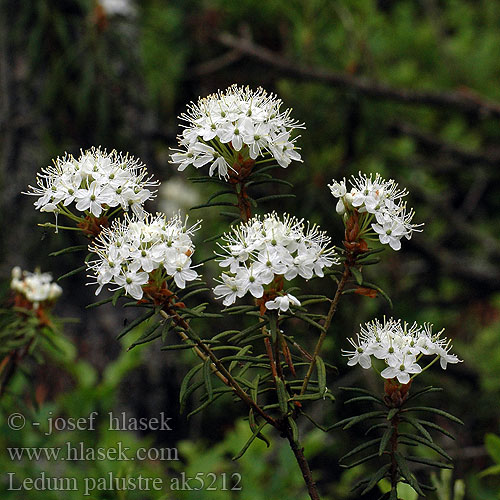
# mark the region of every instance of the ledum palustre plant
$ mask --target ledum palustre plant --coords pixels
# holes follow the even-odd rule
[[[272,427],[289,442],[312,500],[320,497],[302,445],[297,421],[305,417],[326,432],[339,427],[347,428],[374,419],[366,441],[341,459],[341,465],[351,467],[376,458],[380,468],[357,485],[362,493],[372,490],[383,477],[389,479],[392,488],[384,497],[396,500],[398,482],[408,483],[421,495],[428,486],[417,480],[411,465],[414,461],[433,467],[449,467],[450,457],[435,443],[429,431],[448,432],[430,420],[421,419],[421,413],[437,414],[459,421],[441,409],[412,405],[415,398],[436,388],[410,389],[416,376],[439,360],[442,368],[459,361],[450,351],[449,341],[432,332],[431,325],[411,325],[393,318],[368,322],[345,352],[349,364],[377,370],[384,382],[378,395],[354,387],[355,396],[347,402],[360,402],[368,410],[336,423],[317,423],[307,412],[311,401],[334,399],[327,385],[327,369],[335,369],[323,356],[322,348],[343,294],[353,291],[364,296],[386,295],[376,284],[365,281],[362,269],[378,262],[373,256],[387,246],[398,252],[402,242],[422,227],[412,222],[415,213],[406,204],[407,191],[391,180],[361,173],[349,180],[331,181],[332,206],[344,222],[345,234],[337,236],[337,247],[321,228],[291,214],[255,213],[262,204],[288,195],[252,197],[254,186],[266,183],[291,184],[272,175],[274,169],[301,162],[297,131],[305,126],[292,118],[290,109],[283,110],[281,100],[265,91],[233,86],[189,105],[170,161],[180,170],[194,167],[202,173],[191,180],[198,183],[215,183],[220,187],[201,208],[224,207],[221,215],[231,222],[225,233],[205,240],[204,244],[212,246],[221,273],[214,284],[203,283],[203,263],[196,260],[194,240],[201,221],[191,224],[186,217],[147,214],[143,206],[158,185],[139,161],[124,154],[93,148],[76,158],[67,154],[38,175],[37,185],[27,193],[36,196],[35,208],[68,218],[72,225],[62,226],[59,221],[42,225],[81,231],[90,241],[84,266],[92,284],[97,285],[96,294],[107,288],[115,293],[94,305],[129,298],[125,305],[141,307],[142,314],[119,334],[123,336],[147,320],[145,332],[131,347],[159,339],[165,350],[190,349],[200,361],[186,374],[180,388],[181,407],[197,390],[199,405],[188,416],[197,413],[221,397],[229,396],[246,404],[251,436],[235,459],[240,458],[256,438],[268,442],[265,428]],[[291,326],[294,321],[302,321],[317,335],[314,349],[309,353]],[[253,323],[244,329],[224,330],[225,317],[252,317]],[[310,279],[323,279],[325,294],[305,295],[300,289]],[[406,451],[415,447],[428,448],[444,458],[445,462]],[[198,299],[208,292],[222,303],[214,311]],[[166,342],[169,331],[178,337],[177,343]],[[194,326],[200,317],[203,321],[202,334]],[[431,358],[423,367],[422,360]]]

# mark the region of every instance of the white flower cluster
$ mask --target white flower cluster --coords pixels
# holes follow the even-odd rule
[[[97,147],[81,153],[78,159],[68,154],[55,160],[54,165],[44,168],[37,176],[37,187],[29,186],[30,191],[25,193],[39,197],[34,204],[37,209],[46,212],[67,212],[67,207],[74,203],[77,210],[98,217],[109,208],[120,207],[126,212],[130,208],[139,217],[143,216],[143,203],[155,195],[149,188],[158,186],[158,182],[152,180],[143,164],[138,160],[113,150],[110,154]]]
[[[233,229],[232,233],[223,235],[223,243],[219,245],[223,253],[219,254],[221,267],[229,267],[229,271],[222,272],[218,284],[214,289],[217,299],[223,298],[223,305],[229,306],[248,292],[255,298],[263,297],[266,285],[270,285],[276,278],[281,277],[290,281],[298,275],[306,279],[316,276],[324,276],[323,269],[339,262],[334,250],[327,247],[331,239],[314,225],[305,227],[302,221],[287,215],[281,220],[275,212],[261,218],[257,216]],[[290,304],[300,305],[299,301],[290,294],[278,294],[274,300],[270,300],[265,303],[266,308],[273,309],[288,310]]]
[[[62,288],[57,284],[52,282],[52,277],[50,273],[41,273],[38,269],[33,273],[27,271],[23,271],[17,266],[12,269],[12,278],[10,286],[12,290],[24,297],[33,304],[33,309],[38,309],[40,304],[44,302],[54,302],[62,293]]]
[[[131,0],[98,0],[98,3],[104,10],[107,16],[113,16],[134,17],[136,14],[136,7]]]
[[[292,161],[303,161],[294,143],[297,138],[291,138],[292,129],[303,128],[303,125],[290,118],[290,109],[280,112],[282,101],[273,94],[269,94],[261,88],[254,92],[250,88],[233,85],[224,92],[219,92],[198,100],[197,104],[191,103],[187,112],[179,117],[187,123],[178,138],[180,148],[172,154],[172,163],[176,164],[181,171],[190,165],[199,168],[209,164],[209,175],[211,176],[216,172],[219,177],[227,178],[233,163],[238,160],[238,151],[252,159],[269,154],[285,169]],[[228,148],[229,143],[233,149]]]
[[[199,224],[187,228],[187,217],[184,223],[178,215],[168,220],[165,215],[159,213],[154,216],[149,214],[143,219],[125,217],[124,221],[114,221],[111,227],[104,229],[96,239],[90,250],[98,254],[98,259],[88,263],[88,269],[92,272],[98,286],[96,296],[104,285],[112,284],[118,286],[114,290],[123,288],[125,293],[139,301],[143,296],[143,287],[150,279],[150,273],[156,270],[155,282],[159,283],[172,278],[178,288],[185,288],[186,282],[195,280],[198,276],[197,272],[193,269],[191,257],[194,251],[194,246],[191,239],[192,234],[198,229]]]
[[[396,378],[400,383],[405,384],[410,381],[410,374],[419,374],[423,369],[417,362],[425,355],[435,356],[439,360],[442,368],[446,369],[448,363],[452,364],[461,362],[456,355],[450,353],[451,348],[449,339],[439,337],[443,330],[437,333],[432,333],[432,325],[427,323],[422,326],[415,323],[410,327],[406,323],[390,318],[382,323],[377,320],[366,323],[357,336],[357,342],[352,339],[348,339],[354,350],[343,350],[343,355],[350,357],[347,365],[352,366],[359,364],[365,369],[372,367],[372,356],[377,359],[384,360],[387,366],[381,373],[382,377],[388,379]]]
[[[368,214],[362,229],[366,229],[374,218],[376,222],[371,223],[371,227],[382,244],[389,244],[393,250],[401,249],[401,239],[405,237],[410,240],[413,231],[419,231],[419,225],[411,224],[414,214],[413,208],[407,212],[406,205],[402,200],[408,193],[405,189],[401,190],[392,178],[387,181],[378,174],[373,178],[360,172],[358,177],[352,177],[350,181],[352,188],[348,193],[345,178],[339,182],[333,180],[330,186],[332,195],[338,199],[336,209],[339,214],[344,216],[355,210],[360,214]]]

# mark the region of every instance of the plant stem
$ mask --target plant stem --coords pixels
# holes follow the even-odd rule
[[[240,216],[243,222],[247,222],[251,217],[251,210],[246,189],[244,182],[241,182],[240,189],[236,191],[238,206],[240,212]]]
[[[208,346],[203,342],[184,319],[177,315],[173,318],[177,324],[190,334],[190,336],[184,334],[187,339],[193,340],[196,344],[195,352],[201,359],[206,360],[208,357],[212,362],[217,373],[219,373],[224,379],[219,376],[224,383],[233,389],[240,399],[253,409],[270,424],[277,428],[278,425],[275,419],[263,411],[261,407],[254,402],[249,395],[245,392],[234,378]],[[171,317],[165,311],[161,310],[160,313],[166,319]]]
[[[344,272],[338,284],[334,298],[331,303],[327,316],[324,323],[324,331],[322,331],[315,347],[310,364],[303,383],[300,393],[301,396],[306,392],[308,384],[316,363],[316,358],[318,356],[335,313],[343,290],[350,274],[350,269],[349,260],[346,260]]]
[[[8,354],[6,358],[2,361],[1,366],[2,369],[0,373],[1,375],[5,370],[5,375],[4,375],[0,385],[0,398],[4,395],[7,387],[10,381],[13,377],[17,370],[19,363],[22,361],[29,351],[34,340],[34,338],[32,338],[25,347],[12,352]]]
[[[302,473],[302,475],[308,489],[309,497],[310,495],[311,500],[320,500],[320,497],[307,460],[303,452],[303,448],[294,440],[292,432],[288,424],[284,431],[285,435],[288,440],[297,462]]]
[[[397,490],[397,485],[399,477],[398,470],[399,470],[395,455],[397,451],[398,443],[398,432],[399,418],[399,414],[396,414],[391,421],[391,425],[393,428],[391,439],[391,450],[390,454],[391,458],[391,470],[390,474],[391,480],[391,491]]]

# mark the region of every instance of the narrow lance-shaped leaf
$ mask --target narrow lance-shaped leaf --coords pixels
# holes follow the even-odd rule
[[[355,279],[357,283],[357,284],[361,286],[363,283],[363,278],[362,274],[360,270],[354,267],[351,267],[350,270]]]
[[[213,397],[213,389],[211,377],[211,362],[210,358],[207,358],[204,363],[203,370],[204,381],[206,390],[208,395],[208,399],[211,400]]]
[[[321,395],[323,395],[326,391],[326,372],[325,365],[321,357],[317,356],[316,361],[316,366],[318,377],[318,390]]]
[[[368,441],[365,442],[359,445],[344,455],[339,459],[339,462],[342,462],[358,453],[375,445],[379,443],[381,438],[375,438],[375,439]]]
[[[380,468],[371,476],[370,480],[361,494],[363,495],[367,493],[374,488],[381,479],[383,479],[388,472],[391,466],[391,464],[385,464]]]
[[[405,456],[405,459],[410,461],[427,465],[444,469],[453,469],[453,465],[441,462],[423,457],[417,456]]]
[[[388,426],[381,439],[379,447],[379,456],[381,456],[385,450],[393,434],[393,428],[392,426]]]
[[[402,412],[422,411],[427,412],[434,413],[444,417],[450,420],[459,424],[464,425],[463,421],[447,412],[443,410],[431,407],[426,407],[420,406],[422,407],[417,407],[405,408]]]
[[[252,443],[268,422],[264,421],[256,428],[252,435],[245,444],[240,452],[231,459],[235,461],[242,457]]]
[[[411,472],[408,466],[404,457],[397,452],[393,454],[394,456],[401,474],[415,490],[419,495],[426,496],[420,487],[418,482]]]
[[[83,265],[57,278],[57,281],[60,281],[66,278],[70,277],[83,271],[87,268],[85,267],[87,266]]]
[[[117,337],[117,340],[121,338],[132,330],[139,325],[151,317],[156,313],[155,309],[150,309],[143,315],[133,321],[127,326],[123,329]]]
[[[285,414],[288,413],[288,395],[285,388],[283,381],[278,377],[275,377],[275,381],[277,393],[278,401],[281,412]]]
[[[184,378],[181,384],[179,396],[179,402],[182,404],[185,398],[185,394],[191,380],[196,373],[202,368],[203,364],[204,363],[201,363],[197,365],[190,369]]]

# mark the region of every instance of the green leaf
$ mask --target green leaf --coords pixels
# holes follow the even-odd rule
[[[371,476],[370,480],[367,485],[361,493],[361,495],[363,495],[367,493],[374,488],[381,479],[385,477],[385,476],[388,472],[390,470],[391,464],[386,464],[381,467]]]
[[[401,421],[405,421],[409,423],[422,434],[422,436],[431,442],[433,441],[431,435],[417,419],[410,417],[403,417]]]
[[[490,475],[499,475],[500,473],[500,464],[496,464],[496,465],[491,466],[484,470],[479,473],[477,477],[484,477]]]
[[[268,422],[264,421],[255,429],[251,436],[247,441],[240,452],[231,459],[235,461],[242,457],[252,443],[255,439],[261,432],[267,423]]]
[[[419,495],[425,496],[418,482],[409,469],[404,457],[395,451],[394,456],[401,474],[415,490]]]
[[[318,329],[322,332],[326,332],[325,328],[323,326],[311,319],[307,316],[303,314],[302,314],[295,310],[293,313],[293,317],[294,316],[309,324]]]
[[[348,458],[352,457],[354,455],[379,443],[381,439],[382,438],[375,438],[375,439],[365,442],[359,445],[344,455],[339,459],[339,462],[342,462]]]
[[[355,467],[364,463],[374,458],[378,457],[378,453],[373,453],[373,454],[366,456],[355,462],[351,464],[345,465],[341,464],[339,465],[343,468],[349,469]]]
[[[120,288],[114,293],[111,300],[112,300],[112,305],[115,306],[116,306],[117,303],[119,298],[123,295],[125,294],[125,292],[123,288]]]
[[[453,465],[444,463],[434,460],[423,457],[418,456],[405,456],[404,458],[407,460],[414,462],[423,464],[444,469],[453,469]]]
[[[255,201],[260,202],[265,202],[278,199],[292,198],[296,198],[296,195],[292,194],[277,194],[273,195],[270,195],[261,197],[256,199]]]
[[[204,381],[206,390],[208,395],[208,399],[211,400],[213,397],[213,389],[211,377],[211,368],[212,364],[210,358],[207,358],[204,363],[203,370]]]
[[[77,245],[79,246],[74,246],[68,247],[64,249],[50,253],[49,252],[49,256],[57,257],[58,256],[65,254],[76,252],[87,249],[87,245]]]
[[[179,401],[182,407],[185,400],[186,392],[188,388],[190,382],[194,375],[203,367],[203,363],[201,363],[190,369],[184,378],[181,384],[179,396]]]
[[[316,394],[311,394],[295,395],[290,399],[293,401],[314,401],[318,400],[322,398],[322,395],[318,393],[314,393]]]
[[[424,445],[432,449],[445,458],[451,462],[452,461],[452,457],[446,453],[443,449],[436,444],[418,435],[401,432],[400,431],[399,436]]]
[[[356,416],[345,419],[334,424],[329,428],[331,429],[339,427],[343,425],[343,429],[345,430],[349,428],[358,423],[368,419],[381,417],[386,415],[385,411],[380,410],[378,411],[374,411],[365,413],[361,415]]]
[[[250,395],[252,399],[255,403],[257,403],[258,393],[258,388],[260,380],[260,376],[261,375],[257,374],[252,384],[254,386],[253,387],[250,391]],[[250,413],[254,410],[250,409]]]
[[[351,273],[354,277],[357,283],[357,284],[361,286],[363,283],[363,277],[361,271],[354,267],[351,267],[350,269]]]
[[[393,434],[393,428],[392,426],[388,426],[386,430],[382,436],[380,443],[378,455],[381,456],[385,450]]]
[[[216,335],[211,339],[214,341],[218,341],[227,336],[239,333],[239,330],[227,330]]]
[[[309,415],[306,412],[302,411],[301,410],[301,414],[305,416],[314,426],[324,432],[327,432],[327,428],[324,426],[323,426],[317,422]]]
[[[391,420],[392,420],[399,411],[401,409],[397,408],[394,408],[390,409],[387,415],[386,419],[390,421]]]
[[[170,345],[162,346],[160,350],[162,351],[179,350],[185,350],[190,349],[196,346],[194,343],[185,343],[183,344],[174,344]]]
[[[392,310],[393,306],[393,305],[392,301],[386,292],[377,285],[366,281],[365,280],[364,285],[375,290],[379,292],[389,304]]]
[[[89,304],[85,306],[85,309],[89,309],[100,306],[104,304],[108,303],[112,301],[113,297],[109,297],[107,298],[94,303]]]
[[[289,396],[286,391],[283,381],[279,377],[275,377],[275,381],[278,399],[279,407],[283,414],[288,414],[288,402]]]
[[[223,392],[215,394],[216,395],[211,398],[207,399],[204,403],[199,406],[194,410],[189,413],[186,418],[189,419],[196,414],[200,412],[208,406],[219,398],[225,391],[226,393],[228,388],[221,388]]]
[[[489,454],[496,463],[500,465],[500,437],[492,433],[487,433],[485,437],[485,447]]]
[[[190,210],[196,210],[204,208],[214,207],[221,206],[230,206],[232,207],[237,206],[232,202],[216,202],[214,203],[207,203],[195,206],[190,208]]]
[[[247,336],[255,331],[260,330],[263,326],[267,325],[268,321],[266,318],[265,320],[257,323],[243,330],[238,334],[233,337],[233,341],[234,343],[238,343]]]
[[[250,408],[249,413],[249,422],[250,430],[253,432],[258,428],[254,415],[254,412],[252,408]],[[271,443],[267,437],[261,432],[259,432],[256,437],[265,443],[267,448],[269,448],[271,444]]]
[[[161,336],[161,332],[155,333],[158,328],[161,324],[160,321],[149,326],[140,338],[135,341],[127,350],[128,351],[139,345],[153,341]]]
[[[463,421],[447,412],[443,410],[435,408],[430,407],[426,407],[420,406],[421,407],[416,407],[406,408],[401,412],[420,411],[424,411],[437,414],[459,424],[464,425]]]
[[[283,185],[285,185],[288,187],[293,188],[294,186],[292,183],[282,179],[273,178],[269,178],[269,179],[258,180],[254,181],[252,180],[245,185],[249,186],[254,185],[252,186],[268,183],[275,183]]]
[[[321,357],[317,356],[316,359],[316,366],[318,377],[318,391],[320,395],[324,394],[326,390],[326,372],[325,365]]]
[[[359,264],[361,264],[364,266],[374,265],[380,263],[382,259],[378,258],[371,258],[373,259],[359,260],[358,258],[356,262]]]
[[[83,265],[63,275],[58,278],[57,279],[58,282],[64,279],[72,276],[81,272],[85,270],[87,266],[85,265]]]
[[[415,398],[427,393],[438,392],[442,392],[443,390],[444,389],[438,387],[428,386],[423,389],[418,391],[414,393],[411,393],[407,400],[408,401]]]
[[[247,345],[240,349],[236,355],[239,359],[239,357],[244,358],[246,354],[250,351],[251,351],[252,347],[251,345]],[[230,364],[228,370],[231,374],[232,371],[235,367],[238,362],[238,359],[234,359]]]
[[[432,422],[420,419],[417,419],[420,424],[427,427],[438,431],[450,438],[454,440],[455,438],[452,434],[440,426]],[[406,415],[404,418],[408,418]]]
[[[186,295],[182,296],[182,301],[184,301],[191,297],[203,292],[209,291],[210,289],[205,287],[201,287],[201,288],[196,289],[189,292]]]
[[[387,426],[387,424],[386,422],[382,422],[382,423],[375,424],[370,427],[366,430],[365,435],[366,436],[375,430],[384,428],[384,430]]]
[[[234,195],[234,190],[229,190],[225,189],[217,192],[210,196],[206,203],[208,203],[212,202],[214,199],[220,196],[228,194],[233,195]]]
[[[366,394],[379,401],[380,402],[385,404],[382,399],[378,397],[369,391],[368,390],[356,387],[347,387],[343,386],[338,388],[344,391],[361,393],[362,394]]]
[[[360,396],[352,398],[344,402],[344,404],[350,404],[355,402],[359,402],[368,401],[383,405],[385,404],[380,400],[380,399],[370,395],[366,395],[368,396]]]
[[[293,417],[289,416],[288,419],[288,423],[292,431],[292,438],[294,442],[295,443],[299,444],[299,432],[297,424]]]
[[[131,331],[136,327],[151,317],[156,313],[156,309],[150,309],[144,314],[133,321],[122,330],[117,337],[117,340],[121,338]]]

